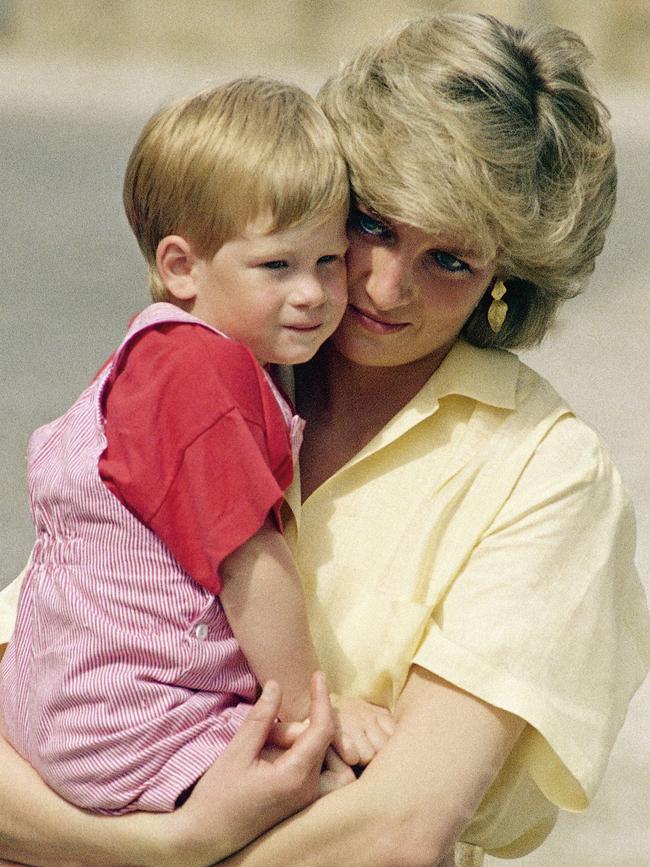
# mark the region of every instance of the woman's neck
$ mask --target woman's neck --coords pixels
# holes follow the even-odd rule
[[[326,344],[312,361],[296,369],[296,402],[299,414],[307,421],[300,461],[303,499],[360,451],[419,391],[442,360],[429,358],[411,364],[394,367],[372,367],[358,365],[345,358],[330,344]]]

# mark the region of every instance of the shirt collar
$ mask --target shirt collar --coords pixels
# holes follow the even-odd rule
[[[516,405],[516,391],[519,372],[519,359],[511,353],[502,350],[477,348],[462,340],[458,339],[441,364],[415,398],[416,401],[422,400],[437,407],[439,400],[444,397],[454,395],[464,396],[485,404],[504,409],[514,409]]]
[[[462,340],[457,340],[437,370],[408,405],[417,407],[418,414],[428,415],[437,409],[440,398],[453,395],[459,395],[503,409],[514,409],[516,405],[516,392],[520,360],[510,352],[493,349],[479,349]],[[295,388],[292,368],[287,366],[274,367],[274,375],[291,399],[295,401]]]
[[[520,364],[519,359],[511,353],[503,350],[477,348],[459,339],[453,346],[441,364],[422,388],[357,455],[352,458],[346,466],[352,466],[385,447],[437,411],[441,399],[448,396],[457,395],[501,409],[511,410],[516,408],[516,393]],[[283,385],[293,398],[294,394],[292,371],[284,367],[280,376]],[[299,472],[297,471],[293,486],[299,485]],[[289,501],[295,513],[294,503],[288,495]]]

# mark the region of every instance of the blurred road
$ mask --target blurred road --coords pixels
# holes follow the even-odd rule
[[[22,103],[14,94],[0,92],[0,180],[3,200],[1,260],[3,279],[0,331],[0,416],[2,433],[0,519],[0,587],[19,571],[29,552],[32,536],[24,488],[24,451],[29,432],[65,409],[94,373],[123,332],[128,317],[147,302],[143,265],[121,210],[121,177],[128,154],[144,119],[167,95],[162,89],[154,99],[135,101],[126,89],[86,111],[83,105],[61,102],[54,91],[48,104]],[[612,451],[636,503],[639,520],[639,566],[650,588],[650,474],[647,454],[650,408],[648,331],[650,327],[650,246],[647,241],[650,210],[650,112],[642,97],[622,96],[619,103],[611,103],[619,149],[620,191],[618,214],[589,292],[568,304],[555,333],[525,360],[551,380],[579,414],[599,430]],[[566,817],[551,840],[535,855],[510,863],[542,867],[645,867],[650,864],[650,730],[650,689],[646,686],[636,699],[601,792],[587,817]],[[128,86],[143,91],[136,69]]]

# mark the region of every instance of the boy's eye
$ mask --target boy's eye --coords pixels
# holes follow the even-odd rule
[[[318,260],[318,264],[329,264],[340,260],[342,258],[335,254],[328,254],[320,257]]]
[[[389,227],[369,214],[363,211],[356,210],[351,213],[350,221],[353,227],[364,234],[376,237],[384,237],[388,235],[390,231]]]
[[[288,264],[286,260],[273,260],[266,262],[262,263],[262,267],[271,270],[279,270],[288,267]]]
[[[436,264],[445,270],[454,273],[468,271],[470,270],[468,265],[453,254],[443,251],[431,251],[429,255]]]

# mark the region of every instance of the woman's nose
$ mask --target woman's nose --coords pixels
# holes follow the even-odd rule
[[[408,305],[413,299],[414,288],[411,264],[393,250],[388,248],[376,248],[371,258],[371,265],[366,282],[366,293],[378,310],[388,310]]]

